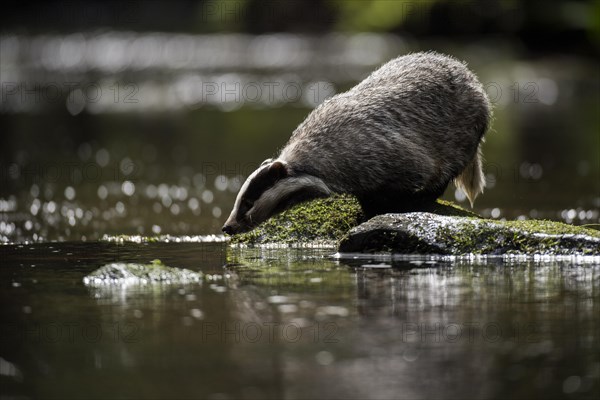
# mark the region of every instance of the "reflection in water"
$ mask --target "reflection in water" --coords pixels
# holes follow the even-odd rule
[[[442,392],[456,398],[497,397],[531,397],[544,393],[553,397],[576,392],[587,395],[599,390],[600,363],[591,355],[598,351],[597,307],[600,278],[598,264],[584,266],[568,263],[522,263],[511,265],[496,260],[485,263],[416,260],[404,262],[360,264],[338,276],[334,272],[339,266],[328,265],[327,279],[339,282],[345,279],[345,298],[340,304],[350,306],[345,318],[335,320],[337,340],[328,346],[327,365],[331,362],[336,368],[306,368],[309,357],[291,357],[285,366],[293,378],[288,388],[294,397],[338,396],[362,399],[377,392],[379,398],[431,398]],[[249,282],[264,281],[306,282],[296,294],[305,301],[311,286],[302,274],[313,274],[313,266],[300,268],[290,266],[262,273],[257,277],[245,267],[238,274]],[[290,322],[302,315],[302,310],[279,311],[280,318]],[[575,383],[584,381],[585,388],[573,389]],[[470,385],[471,380],[487,382],[478,386]],[[244,309],[256,310],[245,301]],[[293,296],[287,300],[293,304],[298,301]],[[316,382],[313,387],[306,386],[305,382]],[[322,321],[314,314],[312,321]],[[585,330],[575,334],[574,329]]]
[[[20,375],[3,374],[3,392],[30,396],[85,397],[92,394],[98,397],[299,398],[433,398],[442,393],[451,398],[559,398],[566,397],[595,398],[600,391],[599,333],[600,264],[596,262],[578,264],[570,261],[506,262],[499,260],[440,260],[425,258],[388,262],[360,260],[344,262],[330,260],[324,250],[226,250],[223,244],[154,244],[127,246],[106,244],[3,246],[1,277],[2,365],[13,365]],[[145,262],[160,257],[166,265],[205,272],[202,284],[119,288],[101,291],[84,287],[82,277],[107,262]]]

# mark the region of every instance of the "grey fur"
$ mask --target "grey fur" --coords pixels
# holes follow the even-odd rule
[[[286,180],[303,176],[313,176],[321,186],[313,191],[303,192],[302,199],[325,196],[331,193],[348,193],[356,195],[368,216],[389,212],[413,209],[442,195],[451,179],[463,189],[472,203],[485,186],[479,147],[491,119],[491,106],[482,85],[465,64],[453,58],[433,52],[406,55],[391,60],[347,92],[332,97],[313,110],[294,132],[276,160],[266,160],[259,169],[278,163],[286,167],[277,179],[265,172],[260,179],[272,179],[275,185],[284,185],[292,182]],[[295,202],[282,199],[285,204],[274,207],[259,206],[261,216],[250,223],[241,221],[247,216],[240,214],[239,205],[244,196],[242,188],[230,217],[223,228],[231,234],[249,229]],[[254,203],[260,203],[260,196]]]

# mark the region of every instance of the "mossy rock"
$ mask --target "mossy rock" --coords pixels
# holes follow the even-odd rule
[[[176,284],[183,284],[201,282],[203,277],[201,273],[185,269],[169,267],[165,265],[159,260],[154,260],[148,264],[126,263],[113,263],[105,265],[84,277],[84,283],[88,286],[127,285]]]
[[[250,232],[231,237],[231,244],[254,245],[280,244],[287,245],[299,245],[335,248],[339,240],[345,236],[349,230],[365,221],[360,205],[355,197],[348,195],[337,195],[328,198],[315,200],[299,204],[289,210],[277,215],[266,221]],[[424,205],[422,210],[442,215],[450,215],[479,217],[473,213],[465,210],[450,202],[439,200],[434,204]]]
[[[302,203],[269,219],[250,232],[231,237],[231,243],[236,244],[254,245],[267,244],[297,244],[301,243],[308,244],[314,244],[318,243],[326,246],[335,247],[337,240],[342,237],[353,227],[362,222],[362,211],[356,199],[350,196],[337,196],[318,200]]]
[[[600,255],[600,232],[593,230],[551,221],[528,220],[524,221],[495,221],[478,218],[457,216],[443,216],[425,212],[379,215],[351,230],[346,237],[342,239],[339,248],[339,252],[381,252],[460,255],[465,254],[486,254],[490,255],[513,254],[589,255]]]

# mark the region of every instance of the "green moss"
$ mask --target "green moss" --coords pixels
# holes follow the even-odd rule
[[[277,243],[285,244],[319,242],[333,246],[337,240],[353,227],[362,222],[363,216],[360,206],[354,196],[342,195],[323,199],[319,199],[300,204],[266,221],[255,229],[247,233],[233,236],[230,242],[240,244],[254,244]]]
[[[457,254],[463,253],[490,254],[517,253],[521,254],[542,253],[563,254],[567,252],[585,254],[599,254],[597,246],[590,245],[589,241],[579,239],[584,236],[600,238],[600,232],[590,229],[570,225],[558,222],[545,220],[499,221],[482,220],[478,223],[462,224],[451,228],[445,227],[438,231],[438,240],[448,242],[453,249],[452,253]]]
[[[495,222],[510,228],[516,229],[530,233],[540,233],[550,235],[560,235],[569,234],[578,235],[583,234],[594,237],[600,237],[600,231],[594,229],[578,226],[571,225],[559,222],[546,220],[522,220],[518,221],[499,221]]]
[[[465,209],[452,202],[444,200],[438,199],[436,202],[429,206],[424,207],[421,211],[430,212],[434,214],[440,215],[451,216],[461,216],[468,217],[480,218],[482,217],[471,211]]]

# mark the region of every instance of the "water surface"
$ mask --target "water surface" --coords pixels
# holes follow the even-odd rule
[[[495,259],[484,261],[437,260],[423,257],[389,262],[359,260],[335,261],[328,250],[305,250],[228,249],[224,243],[190,244],[163,243],[118,245],[105,243],[70,242],[0,246],[2,263],[0,270],[2,394],[28,398],[304,398],[596,398],[600,392],[600,312],[600,263],[567,261],[510,263]],[[82,277],[108,262],[148,262],[159,257],[166,265],[204,272],[204,283],[188,285],[87,288]]]

